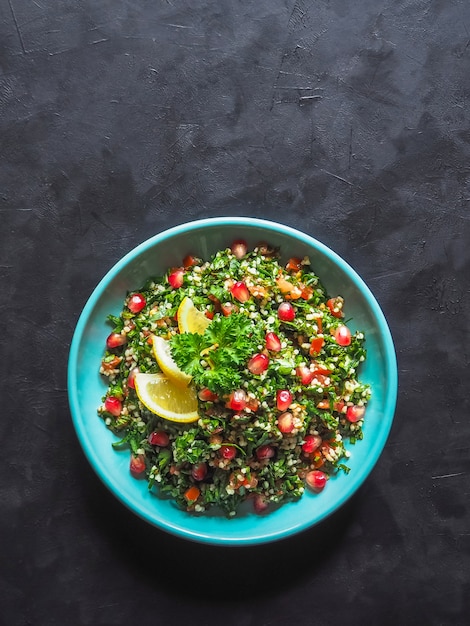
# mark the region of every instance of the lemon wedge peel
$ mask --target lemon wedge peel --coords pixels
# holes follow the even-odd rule
[[[187,295],[181,302],[178,308],[177,314],[179,333],[191,333],[204,334],[204,332],[209,325],[211,321],[204,313],[195,307],[193,301]]]
[[[187,387],[191,381],[192,377],[187,374],[180,369],[175,362],[171,354],[169,341],[159,336],[153,335],[152,340],[153,354],[162,372],[177,385],[184,387]]]
[[[182,423],[190,423],[199,420],[197,393],[193,387],[188,387],[184,388],[175,384],[170,378],[160,373],[153,374],[138,372],[135,377],[135,387],[138,398],[147,409],[153,413],[161,417],[170,421]]]

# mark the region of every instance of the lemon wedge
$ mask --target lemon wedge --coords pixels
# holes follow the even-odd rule
[[[180,333],[192,333],[203,334],[210,323],[210,319],[207,318],[204,313],[195,307],[193,302],[190,298],[186,296],[179,305],[177,313],[178,325]]]
[[[198,408],[198,401],[196,391],[191,387],[184,388],[175,384],[167,377],[162,373],[153,374],[138,372],[135,377],[135,387],[138,398],[147,409],[165,419],[176,422],[185,423],[195,422],[199,419]]]
[[[152,340],[153,353],[157,362],[163,373],[175,383],[180,386],[186,386],[191,382],[191,377],[180,369],[175,362],[171,354],[169,342],[161,337],[153,335]]]

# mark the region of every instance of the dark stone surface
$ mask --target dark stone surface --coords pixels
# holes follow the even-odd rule
[[[120,625],[135,624],[255,626],[357,624],[465,624],[470,615],[469,415],[470,245],[470,5],[467,0],[272,0],[211,2],[199,0],[6,0],[0,4],[0,271],[2,323],[1,350],[0,599],[0,623],[8,625]],[[320,527],[282,542],[253,549],[225,550],[184,542],[155,530],[134,517],[107,492],[88,465],[77,442],[68,410],[66,379],[68,348],[82,306],[101,277],[123,254],[149,236],[183,221],[223,214],[261,216],[295,226],[330,245],[361,273],[384,309],[396,343],[400,376],[400,393],[394,426],[387,446],[371,477],[347,506]]]

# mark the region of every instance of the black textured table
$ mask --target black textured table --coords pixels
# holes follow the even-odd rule
[[[163,624],[257,626],[363,624],[467,624],[470,616],[469,413],[470,247],[470,5],[467,0],[256,0],[185,0],[4,0],[0,5],[0,266],[3,330],[1,336],[0,623],[10,626]],[[342,255],[364,278],[381,304],[394,336],[399,364],[400,390],[395,422],[384,453],[369,479],[347,505],[318,527],[284,541],[248,549],[222,549],[179,540],[139,521],[107,491],[89,466],[77,442],[68,407],[66,373],[69,345],[80,311],[98,281],[121,256],[149,236],[187,220],[220,215],[248,215],[282,221],[317,238]]]

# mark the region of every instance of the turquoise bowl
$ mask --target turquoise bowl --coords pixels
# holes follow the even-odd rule
[[[253,545],[282,539],[309,528],[331,515],[354,494],[370,474],[383,450],[393,421],[397,395],[397,367],[394,346],[387,322],[374,296],[358,274],[331,249],[308,235],[278,223],[252,218],[221,217],[196,221],[177,226],[152,237],[128,253],[105,275],[88,300],[78,321],[71,345],[68,367],[68,390],[71,413],[78,439],[91,465],[101,480],[119,500],[141,518],[158,528],[183,538],[204,543],[231,546]],[[180,265],[183,257],[188,253],[207,259],[218,250],[226,248],[236,238],[243,238],[252,247],[261,240],[280,247],[283,261],[292,256],[309,256],[312,266],[330,294],[340,294],[345,298],[350,328],[364,330],[366,337],[367,358],[360,373],[360,378],[372,386],[372,398],[368,406],[362,441],[350,447],[349,475],[341,473],[329,481],[327,490],[319,494],[306,493],[299,501],[287,504],[268,514],[260,516],[247,509],[233,518],[207,514],[198,516],[179,510],[172,501],[160,499],[147,491],[146,481],[135,480],[128,471],[129,451],[115,451],[111,445],[115,438],[96,414],[106,387],[98,372],[109,327],[106,322],[108,314],[119,314],[127,291],[139,288],[149,276],[163,274],[168,267]]]

